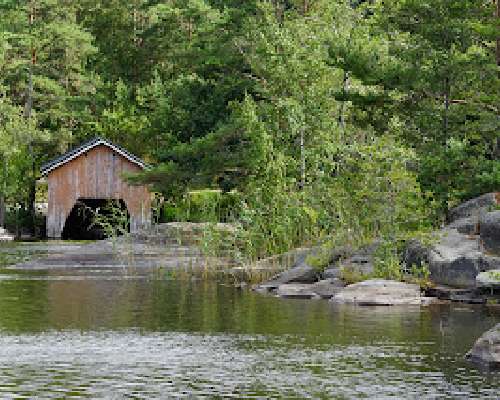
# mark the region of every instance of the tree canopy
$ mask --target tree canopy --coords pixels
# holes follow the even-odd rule
[[[0,2],[0,184],[1,199],[31,207],[38,168],[42,162],[96,134],[111,139],[150,162],[155,167],[134,179],[149,184],[169,198],[180,198],[190,190],[207,188],[240,194],[236,219],[245,225],[254,249],[259,236],[272,245],[254,252],[275,252],[350,226],[358,226],[366,235],[399,225],[403,231],[414,229],[418,221],[429,221],[428,209],[435,218],[460,201],[500,187],[499,137],[500,119],[500,21],[498,0],[141,0],[125,1],[5,0]]]

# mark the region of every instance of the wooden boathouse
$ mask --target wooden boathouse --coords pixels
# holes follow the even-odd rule
[[[78,224],[77,220],[70,221],[70,214],[75,214],[75,209],[82,204],[101,204],[113,199],[122,203],[128,212],[131,232],[136,232],[141,228],[149,226],[151,222],[151,195],[146,186],[130,185],[124,178],[124,174],[139,172],[147,167],[143,161],[122,148],[100,137],[93,139],[45,164],[41,168],[41,174],[47,178],[48,188],[47,238],[62,238],[67,224]]]

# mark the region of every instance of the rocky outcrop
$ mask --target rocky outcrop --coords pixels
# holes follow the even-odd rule
[[[380,244],[377,240],[372,243],[361,247],[356,250],[347,246],[337,248],[330,250],[330,261],[328,265],[322,273],[323,279],[333,279],[340,278],[344,270],[351,275],[360,277],[364,276],[368,276],[374,272],[374,256]]]
[[[422,305],[422,299],[419,286],[417,285],[400,282],[381,279],[373,279],[350,285],[332,297],[331,301],[337,303],[348,304],[385,306],[398,305]]]
[[[468,235],[462,234],[454,229],[444,229],[440,234],[440,239],[426,254],[429,267],[431,280],[436,283],[459,287],[476,287],[476,277],[479,273],[490,270],[500,268],[500,257],[494,256],[483,252],[482,237],[475,235]]]
[[[481,240],[485,250],[490,253],[496,255],[500,255],[500,210],[496,211],[490,212],[484,214],[480,219],[479,225],[480,227],[480,234]]]
[[[430,278],[434,283],[460,287],[471,288],[476,287],[476,277],[483,272],[500,268],[500,211],[492,211],[498,204],[500,193],[489,193],[467,202],[451,210],[449,216],[451,223],[437,233],[437,242],[430,247],[426,247],[415,241],[408,243],[405,254],[405,264],[409,267],[423,263],[427,263],[430,271]]]
[[[373,255],[366,255],[356,254],[342,262],[341,268],[353,274],[357,274],[361,276],[368,276],[374,272],[373,259]]]
[[[456,229],[460,233],[468,235],[475,235],[479,234],[479,222],[478,218],[474,217],[469,217],[465,218],[462,218],[454,221],[447,226],[447,228],[452,229]]]
[[[495,368],[500,367],[500,324],[498,324],[491,329],[485,332],[475,343],[470,351],[464,356],[470,361],[481,364],[488,367],[493,367]]]
[[[336,266],[332,266],[324,270],[321,275],[324,279],[339,279],[341,276],[341,271],[340,267]]]
[[[477,219],[484,213],[489,211],[500,203],[500,193],[488,193],[463,203],[449,211],[448,216],[449,222],[453,222],[460,219],[465,218],[472,217]]]
[[[446,229],[441,232],[439,242],[432,247],[428,254],[428,260],[431,280],[436,283],[460,287],[466,287],[475,286],[475,279],[477,275],[481,270],[483,266],[482,259],[482,254],[480,250],[480,244],[477,238],[468,236],[460,233],[454,229]]]

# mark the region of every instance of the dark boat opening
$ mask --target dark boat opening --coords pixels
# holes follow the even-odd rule
[[[66,220],[62,235],[62,239],[78,240],[100,240],[115,235],[119,235],[130,231],[130,216],[125,203],[122,199],[118,200],[100,199],[83,199],[79,198],[75,204]]]

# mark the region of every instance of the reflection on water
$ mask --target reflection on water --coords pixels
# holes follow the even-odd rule
[[[227,396],[237,398],[430,398],[497,399],[500,388],[500,374],[482,372],[463,361],[463,355],[478,336],[500,320],[500,316],[485,308],[458,306],[445,306],[429,308],[358,308],[333,306],[325,301],[299,301],[278,299],[203,281],[167,280],[161,271],[113,268],[105,270],[46,271],[35,274],[19,271],[2,272],[0,283],[0,398],[167,398]]]

